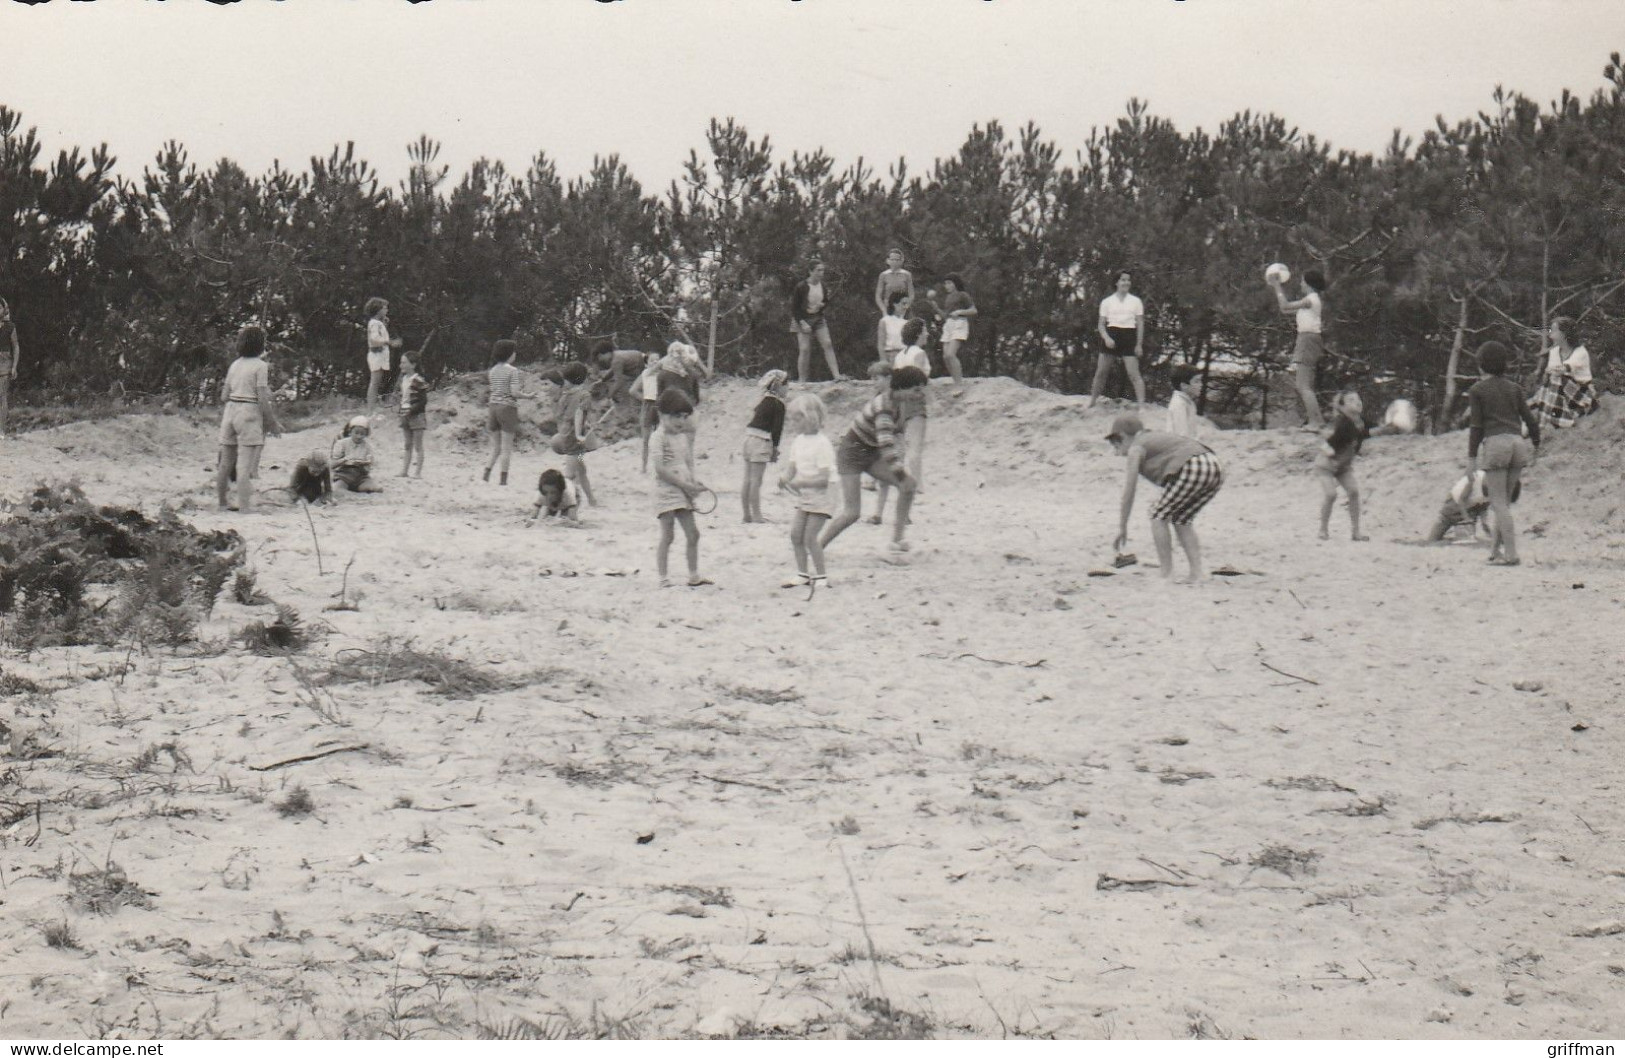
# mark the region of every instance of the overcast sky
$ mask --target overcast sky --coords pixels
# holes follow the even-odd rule
[[[732,116],[774,142],[776,158],[823,147],[843,166],[862,156],[883,171],[901,155],[917,170],[955,151],[974,123],[996,117],[1012,129],[1032,119],[1070,158],[1094,127],[1112,123],[1136,95],[1182,129],[1213,128],[1242,109],[1270,111],[1340,147],[1379,152],[1396,127],[1414,136],[1441,114],[1454,121],[1487,107],[1498,82],[1546,102],[1566,87],[1586,96],[1600,87],[1609,50],[1625,47],[1625,0],[804,0],[439,0],[414,6],[401,0],[251,0],[220,7],[197,0],[63,0],[34,7],[0,2],[0,99],[37,127],[48,150],[108,142],[128,176],[140,172],[167,138],[179,139],[199,164],[228,156],[258,174],[276,158],[295,169],[347,139],[394,185],[406,170],[405,146],[423,132],[440,141],[455,175],[482,154],[521,171],[544,149],[567,178],[585,172],[595,154],[618,153],[650,191],[664,189],[713,116]]]

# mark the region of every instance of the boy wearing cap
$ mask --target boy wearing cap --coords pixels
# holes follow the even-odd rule
[[[1172,541],[1169,526],[1173,526],[1191,569],[1186,583],[1199,583],[1203,578],[1200,543],[1192,520],[1222,487],[1222,468],[1210,448],[1193,439],[1166,432],[1146,430],[1138,415],[1127,414],[1116,417],[1106,439],[1128,460],[1120,510],[1120,527],[1113,546],[1120,552],[1125,545],[1139,476],[1163,487],[1163,494],[1150,512],[1152,532],[1164,581],[1173,579]]]

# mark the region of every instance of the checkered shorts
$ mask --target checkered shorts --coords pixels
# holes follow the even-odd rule
[[[1150,513],[1151,519],[1166,521],[1176,525],[1189,524],[1199,512],[1219,491],[1223,482],[1222,470],[1216,456],[1210,452],[1203,452],[1188,459],[1175,474],[1166,481],[1163,494]]]

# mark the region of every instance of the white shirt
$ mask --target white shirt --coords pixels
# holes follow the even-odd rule
[[[825,300],[824,288],[822,283],[815,284],[809,283],[806,307],[809,314],[816,314],[823,308]]]
[[[1322,299],[1318,293],[1311,291],[1303,300],[1308,303],[1296,310],[1297,333],[1307,333],[1318,334],[1322,333]]]
[[[1481,505],[1489,502],[1485,483],[1486,471],[1476,471],[1470,483],[1468,476],[1461,477],[1452,489],[1450,494],[1452,499],[1460,506],[1464,508]]]
[[[1583,345],[1574,346],[1567,360],[1562,358],[1560,348],[1554,344],[1548,350],[1547,372],[1563,371],[1580,383],[1592,382],[1589,352]]]
[[[386,324],[381,319],[373,318],[367,322],[367,342],[369,350],[376,351],[388,348],[390,339]]]
[[[1190,397],[1181,391],[1176,390],[1171,397],[1168,407],[1167,432],[1196,439],[1198,433],[1198,416],[1196,406]]]
[[[787,455],[788,462],[795,468],[795,479],[799,482],[816,480],[822,474],[832,473],[835,463],[835,453],[831,441],[822,433],[809,434],[798,434],[790,443]]]
[[[579,503],[579,497],[576,486],[573,482],[567,479],[559,499],[558,510],[560,514],[578,507]],[[545,512],[547,504],[544,496],[541,502]]]
[[[902,317],[888,315],[882,318],[882,324],[886,349],[890,351],[903,349],[902,330],[907,321]]]
[[[1144,315],[1144,304],[1138,296],[1131,294],[1120,296],[1114,292],[1102,301],[1100,307],[1100,314],[1108,328],[1135,329]]]
[[[914,345],[898,352],[894,358],[893,365],[894,370],[909,366],[919,368],[928,378],[931,373],[931,367],[929,355],[920,346]]]
[[[658,363],[653,367],[646,367],[640,378],[642,399],[646,401],[655,401],[659,395],[659,368]]]
[[[260,388],[269,389],[269,364],[261,357],[238,357],[228,368],[225,383],[227,401],[258,402]]]

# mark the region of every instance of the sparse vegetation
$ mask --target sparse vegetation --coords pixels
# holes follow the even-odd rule
[[[294,786],[283,799],[273,805],[279,815],[285,818],[296,818],[313,814],[316,809],[315,803],[307,789],[303,786]]]
[[[80,946],[79,938],[70,923],[65,919],[46,923],[42,930],[43,939],[48,947],[57,949],[78,950]]]
[[[272,656],[294,652],[309,644],[309,633],[297,611],[291,606],[280,604],[276,606],[277,616],[269,623],[258,621],[252,622],[240,629],[236,637],[251,653],[267,656]]]
[[[241,605],[251,607],[269,603],[270,599],[257,588],[257,573],[251,569],[241,569],[236,572],[233,578],[231,590],[234,600]]]
[[[110,915],[125,907],[152,908],[151,894],[133,882],[118,864],[110,860],[101,868],[69,874],[70,890],[69,901],[71,906],[82,913]]]
[[[440,650],[416,650],[408,642],[397,645],[386,639],[377,649],[357,649],[341,651],[324,677],[324,682],[363,683],[375,686],[394,682],[413,681],[424,683],[432,693],[453,699],[465,699],[509,689],[554,676],[552,671],[536,673],[531,679],[519,680],[482,669],[470,662],[453,657]]]

